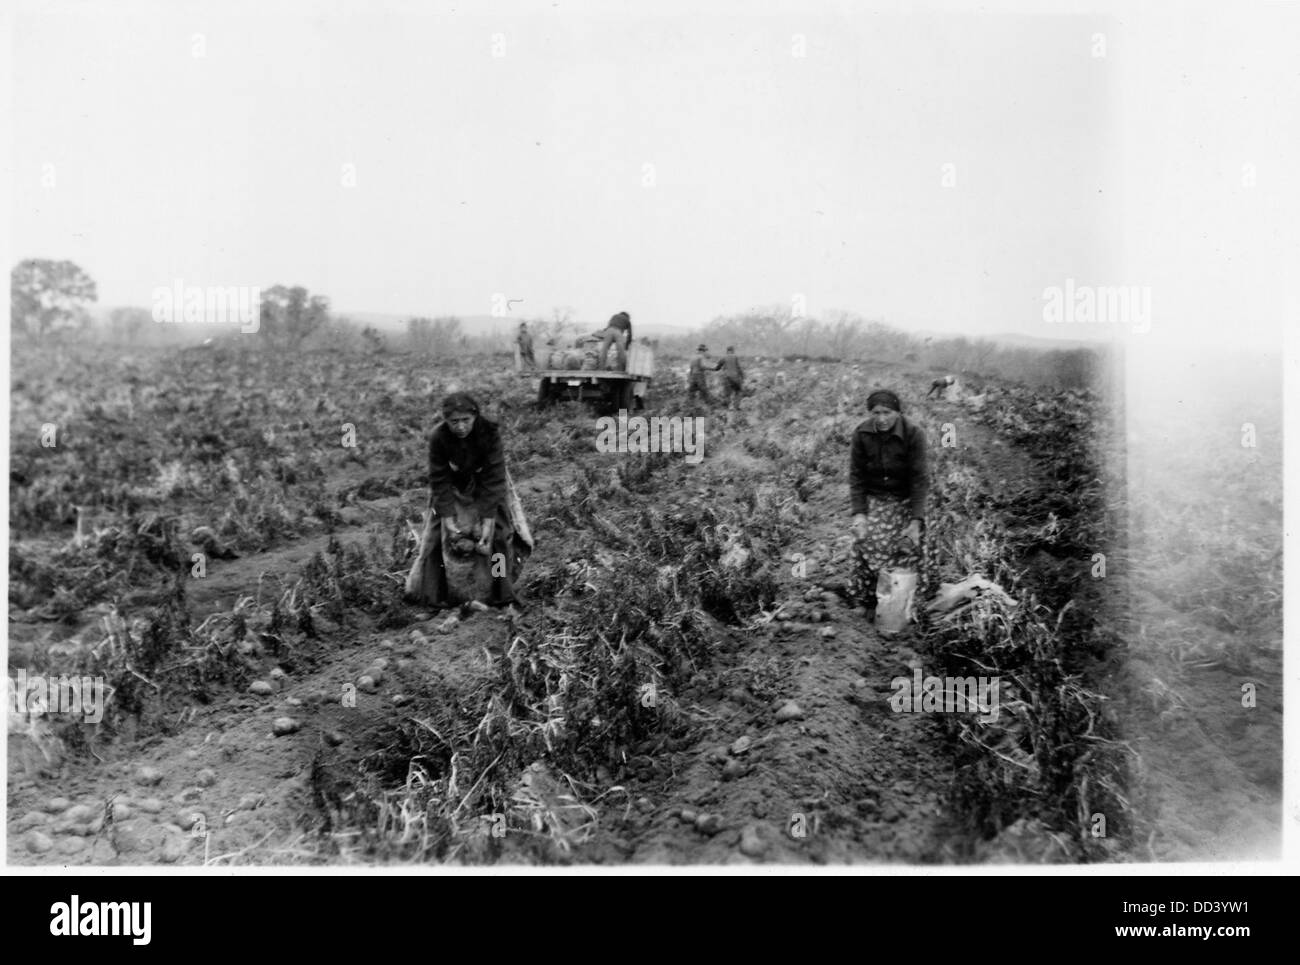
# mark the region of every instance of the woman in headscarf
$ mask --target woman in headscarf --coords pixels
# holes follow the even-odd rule
[[[901,402],[895,393],[881,389],[867,397],[868,418],[858,426],[853,435],[850,458],[850,487],[854,531],[853,568],[850,589],[853,599],[863,607],[869,620],[875,617],[877,580],[881,571],[897,567],[920,568],[922,531],[929,485],[925,434],[921,428],[901,414]]]
[[[481,416],[478,402],[466,392],[450,394],[442,404],[443,421],[431,435],[429,446],[430,515],[426,524],[419,557],[407,580],[406,601],[439,607],[451,605],[442,553],[443,541],[461,546],[472,540],[476,552],[490,561],[491,590],[485,602],[501,606],[515,601],[514,581],[533,546],[509,480],[499,426]]]

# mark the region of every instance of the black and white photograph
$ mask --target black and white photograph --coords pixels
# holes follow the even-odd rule
[[[20,874],[139,868],[154,873],[561,874],[1048,873],[1069,867],[1155,875],[1242,867],[1280,874],[1300,811],[1284,807],[1283,621],[1284,413],[1300,259],[1300,2],[751,2],[15,0],[0,33],[9,297],[5,867]]]

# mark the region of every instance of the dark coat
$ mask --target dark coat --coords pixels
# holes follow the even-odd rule
[[[464,440],[458,439],[446,423],[439,425],[432,434],[429,447],[430,504],[439,516],[454,516],[457,494],[471,498],[481,517],[492,519],[506,508],[507,496],[505,458],[500,432],[496,424],[478,416],[470,433]]]
[[[620,313],[611,318],[608,327],[612,327],[624,332],[628,343],[632,341],[632,328],[630,320]]]
[[[851,444],[850,465],[850,490],[853,514],[866,514],[870,495],[891,495],[909,498],[912,518],[924,519],[929,483],[925,434],[918,426],[900,415],[889,433],[875,432],[871,420],[864,421],[855,430]]]
[[[691,360],[689,368],[689,382],[694,385],[707,385],[705,370],[716,371],[722,368],[724,363],[720,361],[716,361],[704,354],[698,352]]]

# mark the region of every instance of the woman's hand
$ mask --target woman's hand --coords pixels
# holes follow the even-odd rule
[[[868,527],[868,519],[866,514],[857,514],[853,517],[852,526],[853,532],[857,539],[861,540],[866,538]]]
[[[481,535],[477,545],[477,549],[481,554],[486,555],[490,550],[494,531],[495,519],[488,518],[481,521]]]
[[[458,527],[450,516],[443,516],[442,521],[443,530],[445,538],[453,540],[458,538],[462,535],[462,531]]]
[[[919,545],[921,533],[921,521],[917,519],[912,519],[905,531],[907,538],[911,540],[914,545]]]

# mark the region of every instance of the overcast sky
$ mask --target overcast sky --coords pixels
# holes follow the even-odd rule
[[[346,311],[488,314],[494,293],[516,300],[511,313],[544,314],[563,304],[592,321],[624,308],[639,322],[694,326],[712,317],[801,297],[810,315],[843,308],[914,328],[1049,335],[1094,335],[1103,328],[1046,324],[1043,291],[1049,286],[1143,286],[1151,290],[1150,340],[1276,346],[1284,313],[1295,315],[1298,80],[1298,3],[1122,4],[1116,17],[1101,3],[957,5],[744,2],[709,5],[660,1],[606,7],[560,2],[493,4],[494,15],[457,3],[22,3],[12,20],[12,262],[24,257],[71,258],[97,279],[102,304],[149,304],[155,286],[303,284]]]

